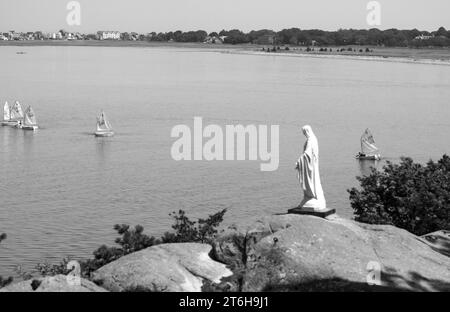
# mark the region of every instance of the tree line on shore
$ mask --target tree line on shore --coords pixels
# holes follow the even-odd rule
[[[430,32],[426,31],[420,31],[416,29],[408,30],[389,29],[385,30],[380,30],[375,28],[367,30],[347,29],[340,29],[336,31],[327,31],[315,29],[307,30],[302,30],[298,28],[291,28],[282,30],[277,32],[269,29],[255,30],[246,33],[237,29],[208,33],[203,30],[184,32],[180,31],[161,33],[151,33],[141,39],[152,41],[198,42],[203,42],[210,38],[216,38],[224,43],[233,44],[246,44],[251,43],[258,44],[291,45],[299,45],[308,46],[312,45],[325,46],[360,45],[365,45],[395,47],[406,47],[410,46],[414,47],[433,46],[446,47],[450,46],[450,32],[441,26],[437,31]]]
[[[268,29],[255,30],[244,32],[238,29],[224,30],[209,33],[203,30],[187,31],[152,32],[144,34],[133,32],[98,32],[94,34],[88,34],[72,33],[62,30],[54,34],[45,34],[40,31],[17,34],[7,33],[0,34],[1,38],[12,40],[39,40],[56,39],[63,40],[67,39],[76,40],[117,40],[169,42],[200,42],[234,44],[248,44],[310,46],[340,46],[353,45],[397,47],[450,47],[450,31],[441,26],[438,30],[430,32],[416,29],[408,30],[391,29],[381,30],[375,28],[369,29],[340,29],[336,31],[327,31],[316,29],[304,30],[297,28],[292,28],[275,31]],[[117,37],[106,39],[102,37],[102,33],[116,33]]]

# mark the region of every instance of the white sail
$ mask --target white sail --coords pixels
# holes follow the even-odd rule
[[[97,131],[111,131],[112,129],[112,127],[106,116],[103,110],[97,118]]]
[[[11,110],[9,105],[7,101],[6,101],[4,106],[4,110],[3,119],[5,121],[9,121],[11,118]]]
[[[375,142],[371,133],[369,129],[366,129],[362,136],[361,137],[361,152],[366,155],[374,155],[378,153],[378,149],[375,144]]]
[[[19,102],[17,101],[16,101],[11,110],[10,118],[11,120],[15,120],[22,119],[24,116],[22,108]]]
[[[32,126],[37,125],[37,121],[33,110],[31,106],[29,106],[25,112],[25,113],[23,121],[23,125],[26,126]]]
[[[17,101],[16,101],[15,105],[17,105],[17,111],[20,116],[23,117],[24,115],[21,104]]]

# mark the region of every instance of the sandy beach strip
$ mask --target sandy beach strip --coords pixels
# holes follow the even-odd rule
[[[235,45],[225,44],[162,42],[107,40],[75,40],[71,41],[63,40],[40,40],[32,41],[0,41],[0,48],[3,46],[13,46],[17,47],[19,53],[21,47],[46,46],[65,47],[63,46],[88,47],[126,47],[149,48],[167,48],[192,49],[203,51],[238,54],[261,55],[299,57],[330,58],[372,61],[397,62],[442,65],[450,65],[450,48],[439,48],[435,47],[427,48],[398,48],[365,46],[325,47],[328,51],[318,51],[321,47],[314,47],[314,51],[307,52],[305,47],[293,46],[289,46],[289,50],[286,50],[284,45],[280,45],[280,49],[275,52],[267,52],[262,50],[273,47],[268,45],[244,44]],[[340,51],[341,47],[346,50],[350,47],[356,51]],[[365,52],[365,48],[369,48],[371,52]],[[359,52],[360,48],[364,52]],[[329,52],[331,48],[333,52]]]

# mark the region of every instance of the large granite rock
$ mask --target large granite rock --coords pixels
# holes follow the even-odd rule
[[[66,275],[57,275],[55,276],[32,279],[12,284],[0,289],[0,292],[106,292],[106,290],[89,281],[85,279],[80,279],[81,283],[74,283],[69,280]]]
[[[450,290],[450,258],[430,247],[425,240],[406,231],[392,226],[363,224],[340,218],[334,215],[326,219],[316,217],[287,214],[271,216],[260,219],[248,226],[235,226],[225,231],[216,241],[214,247],[214,256],[217,260],[227,264],[238,274],[237,285],[230,283],[232,290],[253,291],[290,291],[294,290],[305,291],[324,290],[337,291],[341,290],[362,291],[404,290],[437,291]],[[366,282],[377,280],[377,265],[381,268],[380,285],[371,286]]]
[[[430,247],[434,249],[434,250],[450,257],[450,231],[440,230],[442,231],[438,231],[431,233],[422,236]]]
[[[222,277],[232,276],[232,272],[223,264],[213,261],[209,256],[212,247],[206,244],[192,243],[176,243],[172,244],[164,244],[150,247],[140,251],[125,256],[102,267],[94,273],[93,280],[98,284],[111,291],[182,291],[197,292],[202,290],[203,282],[219,283]]]

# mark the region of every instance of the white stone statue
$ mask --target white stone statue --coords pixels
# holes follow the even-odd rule
[[[298,173],[298,179],[302,188],[304,193],[304,198],[298,207],[304,210],[317,211],[322,211],[326,210],[326,203],[320,179],[319,170],[319,151],[317,139],[309,125],[307,125],[302,128],[303,133],[307,139],[304,146],[304,151],[297,161],[296,166]]]

